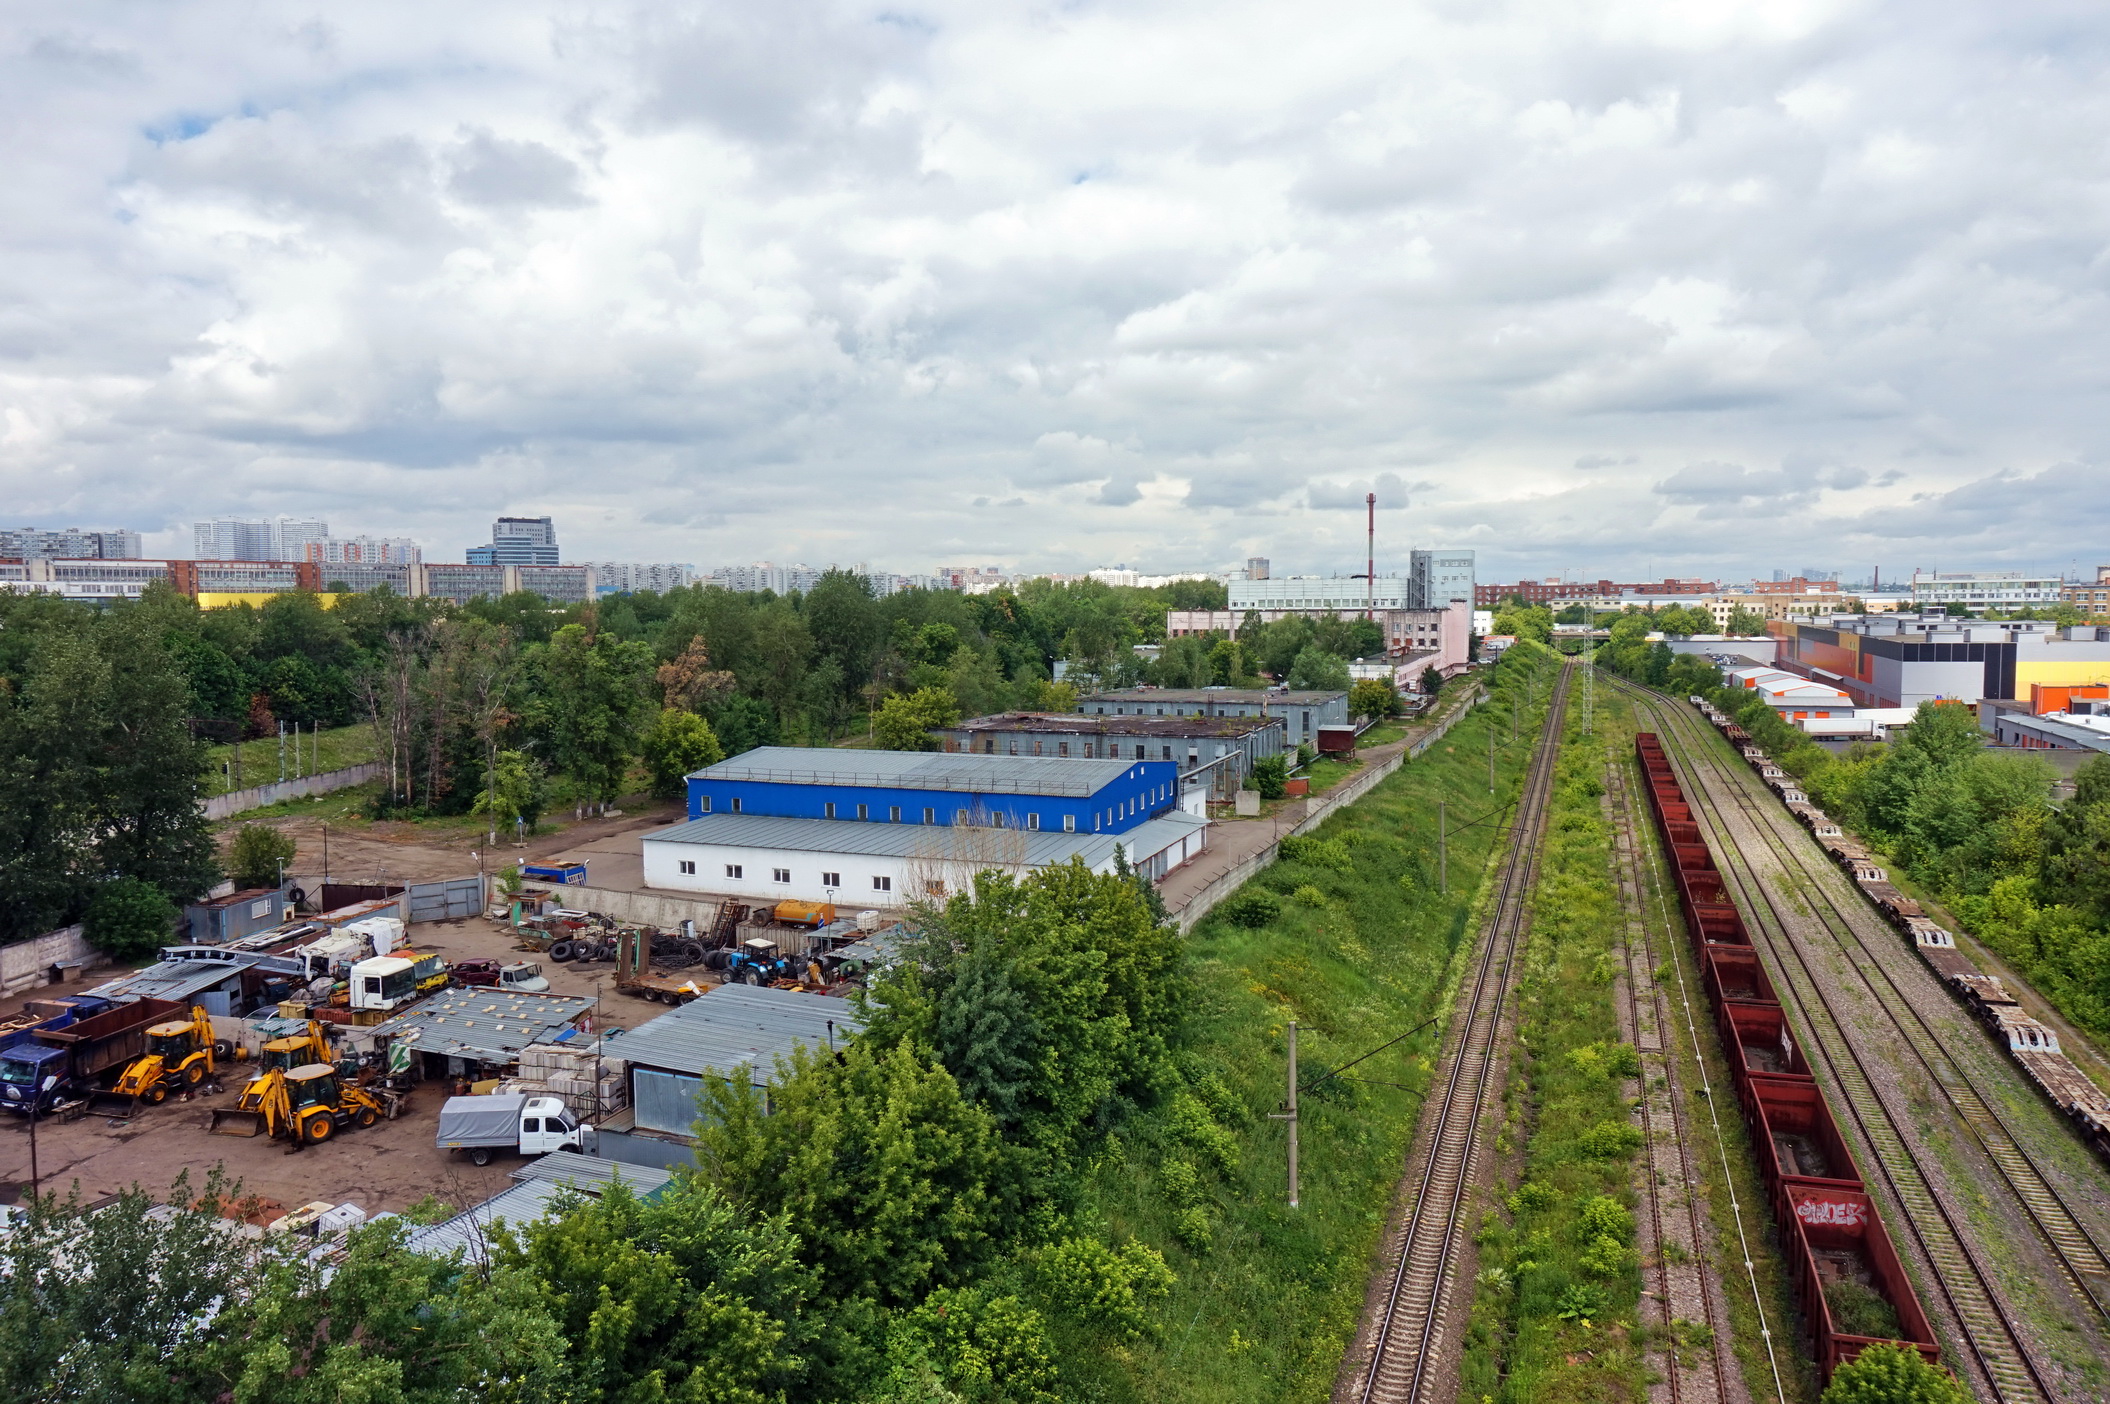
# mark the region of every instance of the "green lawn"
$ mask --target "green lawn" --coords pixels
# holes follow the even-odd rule
[[[1436,887],[1435,800],[1446,799],[1454,816],[1487,808],[1484,719],[1477,716],[1322,826],[1317,837],[1341,841],[1299,861],[1281,861],[1248,884],[1279,896],[1280,914],[1255,930],[1213,915],[1196,928],[1195,1036],[1185,1055],[1221,1080],[1240,1135],[1236,1165],[1203,1173],[1207,1240],[1183,1247],[1175,1228],[1180,1213],[1159,1166],[1181,1152],[1160,1117],[1140,1117],[1124,1126],[1084,1187],[1084,1217],[1104,1224],[1114,1242],[1131,1235],[1163,1249],[1179,1276],[1158,1335],[1102,1356],[1079,1353],[1087,1398],[1162,1401],[1323,1401],[1358,1317],[1377,1241],[1398,1181],[1472,927],[1472,913],[1498,826],[1490,823],[1450,837],[1448,895]],[[1285,1128],[1270,1117],[1284,1099],[1286,1022],[1297,1019],[1306,1081],[1434,1018],[1436,1022],[1306,1097],[1301,1111],[1302,1206],[1286,1206]],[[1498,782],[1505,798],[1515,791],[1529,747],[1501,750]],[[1547,678],[1556,665],[1540,654]]]
[[[299,756],[295,757],[295,736],[289,731],[284,743],[284,778],[337,770],[377,759],[378,749],[372,727],[364,722],[350,726],[310,732],[303,730],[298,739]],[[209,748],[209,765],[204,792],[212,796],[276,781],[281,778],[281,742],[276,736]]]

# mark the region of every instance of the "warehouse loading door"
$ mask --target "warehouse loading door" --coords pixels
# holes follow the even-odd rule
[[[458,919],[477,915],[483,908],[481,877],[471,876],[435,882],[411,885],[407,888],[408,916],[411,923]]]

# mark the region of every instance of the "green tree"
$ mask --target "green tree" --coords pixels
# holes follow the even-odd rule
[[[835,1297],[871,1298],[891,1305],[916,1300],[933,1287],[959,1281],[986,1258],[1001,1224],[1001,1143],[989,1113],[965,1100],[950,1072],[921,1058],[907,1041],[882,1052],[862,1037],[832,1056],[802,1048],[778,1067],[767,1101],[742,1067],[731,1078],[705,1077],[696,1132],[699,1176],[743,1204],[798,1225],[802,1253]]]
[[[1377,679],[1362,679],[1354,682],[1350,689],[1349,706],[1352,715],[1372,719],[1379,719],[1391,716],[1398,710],[1399,700],[1397,693],[1389,684]]]
[[[1254,763],[1250,777],[1251,787],[1265,800],[1281,799],[1286,792],[1289,765],[1286,755],[1279,754],[1262,758]]]
[[[242,826],[231,844],[229,856],[229,874],[238,889],[277,887],[285,868],[295,858],[297,847],[294,839],[269,824],[250,823]]]
[[[1725,633],[1731,636],[1763,636],[1766,632],[1766,617],[1745,606],[1740,605],[1732,609],[1725,626]]]
[[[1442,687],[1444,680],[1443,675],[1434,666],[1426,667],[1420,679],[1421,691],[1425,697],[1434,698]]]
[[[1309,691],[1346,691],[1351,683],[1346,660],[1310,644],[1300,651],[1292,663],[1285,681],[1291,689]]]
[[[908,696],[896,695],[885,699],[873,720],[874,737],[879,747],[890,750],[931,751],[939,749],[939,740],[931,734],[934,730],[958,725],[961,705],[949,689],[927,686]]]
[[[870,677],[873,665],[888,636],[885,619],[865,577],[831,567],[804,597],[804,615],[813,640],[817,664],[832,661],[837,665],[838,690],[850,695]]]
[[[1972,1396],[1954,1377],[1937,1365],[1930,1364],[1911,1346],[1877,1344],[1864,1350],[1853,1360],[1838,1367],[1822,1395],[1822,1404],[1966,1404]]]
[[[693,713],[672,708],[662,709],[642,742],[642,755],[651,778],[651,794],[661,800],[681,799],[686,791],[686,775],[725,759],[725,754],[708,722]]]
[[[517,818],[532,832],[547,803],[546,788],[540,766],[527,753],[516,750],[505,750],[498,753],[471,806],[471,812],[485,817],[494,825],[511,825]]]
[[[130,963],[147,959],[172,940],[179,910],[158,887],[139,878],[119,877],[99,885],[91,896],[83,923],[83,934],[92,946],[120,962]]]
[[[1497,613],[1493,622],[1493,634],[1506,635],[1551,646],[1552,613],[1545,606],[1534,606],[1517,603],[1506,607]]]
[[[2110,757],[2095,756],[2075,770],[2073,799],[2061,810],[2045,819],[2042,829],[2042,853],[2039,878],[2044,894],[2052,901],[2069,903],[2092,912],[2099,921],[2110,922]]]
[[[619,797],[645,719],[654,705],[648,686],[655,673],[651,650],[643,643],[622,641],[609,634],[591,636],[581,624],[560,627],[536,658],[540,694],[533,709],[535,727],[546,742],[546,753],[555,767],[600,801]]]

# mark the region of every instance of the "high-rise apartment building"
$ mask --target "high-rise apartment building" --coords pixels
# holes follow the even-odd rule
[[[0,531],[0,558],[16,560],[97,559],[139,559],[141,554],[141,539],[138,533],[123,529],[104,531],[78,529],[48,530],[22,528]]]
[[[347,538],[326,537],[322,540],[307,543],[305,559],[331,565],[355,565],[404,564],[421,561],[421,549],[411,538],[362,536]]]
[[[552,518],[545,516],[540,518],[500,517],[493,522],[491,545],[470,548],[466,556],[467,563],[474,565],[519,565],[552,566],[560,564],[560,555]]]
[[[275,520],[220,518],[194,525],[194,555],[197,560],[302,561],[310,559],[309,547],[329,540],[328,525],[321,520],[281,517]]]
[[[598,593],[665,592],[693,584],[696,578],[694,566],[683,563],[592,562]]]

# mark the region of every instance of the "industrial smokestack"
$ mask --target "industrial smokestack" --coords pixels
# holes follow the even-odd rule
[[[1374,623],[1374,525],[1375,493],[1366,494],[1367,521],[1366,590],[1366,620]]]

